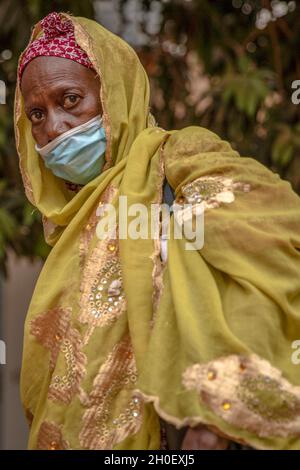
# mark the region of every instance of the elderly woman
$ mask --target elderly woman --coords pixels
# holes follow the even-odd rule
[[[300,337],[300,202],[289,184],[253,159],[240,157],[229,144],[208,130],[195,126],[171,132],[158,127],[149,111],[149,84],[147,76],[135,52],[121,39],[93,21],[64,14],[51,13],[35,26],[28,46],[20,57],[15,105],[15,130],[21,170],[27,197],[42,214],[46,241],[53,247],[38,280],[26,320],[21,383],[22,401],[30,423],[29,449],[226,449],[238,444],[260,449],[300,449],[300,367],[295,348]],[[183,220],[194,220],[197,207],[205,209],[205,242],[201,249],[186,249],[186,240],[171,233],[166,247],[160,237],[139,237],[121,236],[119,222],[101,238],[97,229],[108,204],[123,215],[120,196],[126,197],[128,207],[137,203],[150,210],[153,204],[172,203],[172,191]],[[169,228],[175,226],[172,215]]]

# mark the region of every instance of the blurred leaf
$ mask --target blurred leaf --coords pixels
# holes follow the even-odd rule
[[[258,108],[262,105],[270,90],[264,75],[261,71],[259,72],[250,72],[252,73],[247,75],[233,74],[225,78],[222,83],[223,90],[222,95],[223,102],[228,106],[231,99],[238,110],[244,113],[251,118],[253,118]]]
[[[8,213],[5,209],[1,208],[0,209],[0,230],[2,233],[4,237],[12,239],[17,226],[14,217]]]
[[[272,151],[272,158],[273,162],[283,168],[287,166],[290,162],[294,156],[295,148],[292,131],[288,127],[284,125],[280,125],[279,128],[282,131],[278,135],[273,144]]]
[[[26,226],[30,226],[36,220],[36,216],[37,210],[33,205],[28,202],[26,202],[23,209],[23,224]]]

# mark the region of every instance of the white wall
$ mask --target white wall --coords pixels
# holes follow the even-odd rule
[[[0,307],[1,321],[1,340],[4,340],[6,344],[6,365],[0,365],[1,371],[1,401],[0,403],[1,415],[0,421],[1,433],[0,449],[25,449],[27,446],[27,441],[28,427],[24,417],[19,395],[19,379],[22,353],[23,333],[23,325],[27,310],[36,281],[42,265],[41,263],[37,262],[33,264],[26,259],[17,259],[13,254],[9,254],[9,276],[7,281],[2,284],[2,294],[0,298],[1,303]]]

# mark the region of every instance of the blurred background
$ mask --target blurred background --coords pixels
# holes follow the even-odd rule
[[[14,92],[18,57],[27,44],[32,26],[51,11],[64,11],[94,19],[129,42],[136,50],[149,76],[151,87],[151,108],[159,126],[168,129],[178,129],[192,124],[208,128],[227,140],[244,156],[254,157],[290,182],[296,192],[300,193],[300,105],[292,97],[296,80],[300,80],[300,14],[299,1],[244,0],[212,1],[200,0],[56,0],[0,0],[0,337],[2,354],[0,360],[0,449],[26,449],[27,431],[19,399],[19,377],[22,347],[23,323],[37,277],[49,250],[43,239],[40,215],[26,200],[21,180],[14,140],[13,121]]]

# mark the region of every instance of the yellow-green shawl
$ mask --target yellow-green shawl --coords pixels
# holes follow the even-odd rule
[[[155,126],[149,110],[149,84],[147,76],[134,51],[122,40],[93,21],[62,14],[73,22],[78,43],[88,54],[101,79],[101,100],[104,112],[104,124],[108,141],[105,171],[77,193],[72,192],[46,168],[36,153],[18,83],[15,104],[16,138],[25,190],[29,200],[42,212],[46,240],[53,247],[38,280],[26,319],[21,384],[22,403],[31,422],[29,449],[158,449],[160,445],[160,429],[159,416],[178,427],[205,423],[232,438],[258,448],[283,449],[300,449],[300,366],[292,358],[292,343],[300,337],[300,201],[289,185],[252,158],[241,158],[230,145],[208,130],[195,126],[176,131],[166,131]],[[205,241],[202,250],[186,251],[183,240],[170,238],[167,263],[161,262],[159,241],[148,239],[99,239],[96,235],[96,227],[103,214],[103,203],[110,202],[118,209],[118,196],[126,195],[129,203],[144,203],[147,207],[162,200],[162,186],[165,175],[175,191],[179,203],[202,199],[205,204]],[[31,41],[41,33],[39,24],[34,28]]]

